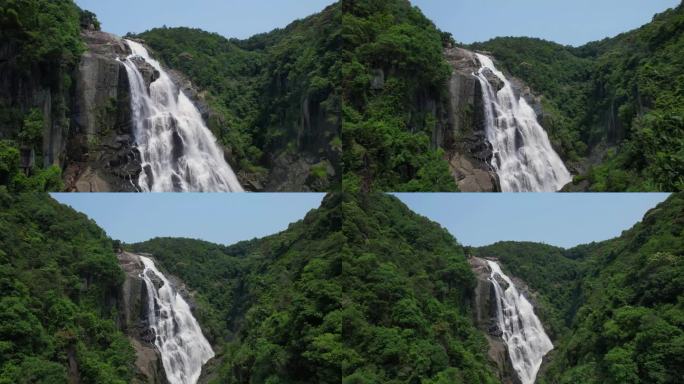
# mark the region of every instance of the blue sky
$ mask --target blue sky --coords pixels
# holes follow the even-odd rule
[[[501,240],[534,241],[565,247],[613,238],[642,219],[644,213],[666,199],[669,194],[642,194],[638,193],[618,194],[606,193],[594,194],[590,193],[554,194],[541,193],[497,194],[436,194],[410,193],[412,194],[395,194],[414,211],[439,223],[448,230],[461,244],[476,246],[487,245]]]
[[[165,25],[169,27],[192,27],[218,33],[227,37],[246,38],[258,33],[266,32],[286,26],[293,21],[323,10],[327,5],[332,4],[334,0],[162,0],[75,0],[78,5],[97,14],[104,30],[121,36],[128,32],[139,33],[152,28]]]
[[[231,244],[244,240],[270,235],[286,229],[289,224],[303,218],[308,211],[318,207],[324,195],[317,193],[261,193],[257,194],[205,193],[201,194],[185,193],[163,193],[141,194],[113,193],[63,193],[50,195],[58,201],[86,214],[108,233],[109,237],[131,243],[162,236],[195,238],[222,244]]]
[[[412,3],[420,8],[426,16],[433,20],[439,28],[452,33],[457,41],[467,43],[478,41],[484,41],[497,36],[528,36],[537,37],[569,45],[581,45],[587,42],[613,36],[638,27],[650,21],[654,14],[679,4],[681,0],[454,0],[412,0]]]

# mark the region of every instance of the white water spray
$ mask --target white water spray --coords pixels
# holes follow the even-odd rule
[[[213,134],[206,126],[199,111],[186,95],[177,87],[158,62],[150,57],[146,49],[137,42],[125,40],[132,52],[123,62],[127,71],[130,87],[135,139],[142,158],[142,169],[138,182],[142,190],[148,192],[239,192],[243,190],[233,170],[225,160]],[[159,72],[159,78],[150,84],[149,92],[139,69],[133,60],[137,58],[146,62]]]
[[[500,267],[496,262],[487,260],[491,272],[489,280],[494,286],[496,296],[497,316],[498,325],[503,333],[502,337],[507,347],[512,364],[520,379],[523,384],[533,384],[544,357],[554,346],[546,334],[540,321],[534,313],[533,306],[516,288],[510,278],[503,273]],[[504,290],[498,280],[497,275],[509,286]]]
[[[143,256],[139,256],[145,267],[141,276],[145,283],[148,299],[148,319],[150,328],[154,330],[155,336],[154,344],[160,352],[167,379],[170,384],[195,384],[199,378],[202,366],[215,355],[211,346],[204,336],[198,323],[192,314],[189,306],[182,296],[176,292],[168,280],[156,267],[152,260]],[[157,280],[157,286],[152,280]]]
[[[499,178],[502,191],[507,192],[556,192],[573,179],[557,153],[553,150],[547,134],[538,122],[534,111],[523,97],[516,98],[513,88],[509,80],[495,67],[491,58],[481,54],[476,54],[481,66],[480,70],[474,74],[481,83],[484,102],[487,138],[493,147],[494,155],[491,164]],[[487,78],[488,71],[502,81],[504,87],[497,91]]]

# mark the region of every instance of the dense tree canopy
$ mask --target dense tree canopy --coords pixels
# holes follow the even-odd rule
[[[344,45],[342,51],[343,129],[344,189],[353,192],[360,190],[393,191],[454,191],[456,187],[441,149],[435,149],[430,141],[436,124],[435,111],[428,106],[441,103],[445,98],[447,81],[450,75],[450,68],[442,53],[442,34],[420,11],[405,0],[356,0],[344,2],[342,24]]]
[[[0,383],[34,383],[67,384],[69,378],[79,377],[82,383],[100,383],[119,384],[130,383],[133,373],[134,352],[127,339],[116,327],[117,314],[111,299],[125,278],[115,258],[112,242],[100,228],[83,215],[57,203],[44,194],[28,194],[12,195],[0,190]]]
[[[372,383],[497,383],[493,371],[486,358],[487,344],[483,335],[474,326],[469,302],[472,297],[475,279],[466,261],[463,249],[449,233],[437,224],[413,213],[395,197],[375,194],[354,198],[348,195],[343,204],[344,221],[343,233],[349,244],[342,250],[344,295],[342,318],[345,344],[351,351],[343,362],[343,384]]]

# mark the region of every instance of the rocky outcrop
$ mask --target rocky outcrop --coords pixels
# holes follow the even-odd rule
[[[501,337],[502,331],[499,327],[496,318],[496,297],[493,284],[488,280],[491,270],[485,260],[475,257],[470,257],[469,261],[471,268],[474,272],[477,280],[475,291],[474,313],[476,325],[485,335],[489,344],[488,357],[495,364],[500,379],[503,384],[520,384],[520,381],[512,365],[506,346]]]
[[[128,335],[130,341],[136,352],[136,360],[135,364],[137,373],[134,383],[147,384],[167,384],[161,357],[154,345],[154,335],[149,326],[147,316],[148,298],[144,280],[140,276],[145,267],[137,255],[125,252],[121,252],[118,256],[119,263],[125,274],[125,279],[119,296],[120,329]]]
[[[450,47],[445,50],[445,56],[453,70],[448,86],[449,99],[448,108],[448,129],[439,142],[440,146],[446,149],[451,171],[461,191],[466,192],[491,192],[500,190],[496,174],[489,165],[492,157],[492,147],[486,139],[484,111],[482,103],[482,90],[479,82],[473,73],[480,69],[480,65],[473,52],[457,47]]]
[[[124,41],[118,37],[104,32],[89,30],[85,30],[81,34],[88,47],[81,59],[75,78],[76,83],[73,101],[72,116],[73,128],[66,148],[65,181],[68,190],[87,192],[118,191],[137,191],[137,179],[141,170],[140,155],[134,146],[128,77],[124,66],[117,58],[124,57],[130,53]],[[148,80],[153,80],[156,72],[152,69],[142,73],[149,73]]]

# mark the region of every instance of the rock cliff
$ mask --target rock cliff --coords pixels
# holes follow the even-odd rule
[[[486,139],[484,117],[484,111],[482,103],[482,90],[479,82],[473,75],[480,66],[473,52],[457,47],[450,47],[445,50],[445,56],[453,70],[448,86],[449,101],[448,106],[448,123],[449,131],[445,134],[442,147],[446,148],[451,171],[462,192],[490,192],[499,190],[496,174],[489,165],[492,155],[492,147]]]
[[[488,280],[491,270],[485,260],[476,257],[472,257],[468,260],[476,276],[477,284],[475,291],[475,295],[474,312],[476,325],[485,335],[489,344],[488,356],[495,365],[499,376],[503,384],[520,384],[520,380],[514,370],[508,354],[507,347],[501,338],[502,332],[497,323],[496,318],[496,311],[494,286]]]
[[[119,327],[125,332],[136,352],[136,366],[137,374],[134,383],[159,384],[167,384],[161,357],[154,345],[154,334],[150,331],[147,316],[148,298],[144,280],[140,277],[144,267],[138,255],[122,252],[117,256],[121,267],[124,271],[126,277],[119,296],[118,303],[120,318]]]
[[[84,30],[81,35],[87,46],[87,50],[82,56],[75,76],[75,87],[72,104],[72,128],[66,144],[65,169],[64,176],[67,190],[85,192],[120,191],[137,191],[137,181],[141,168],[139,154],[135,148],[131,120],[130,93],[127,76],[124,66],[117,59],[130,53],[125,43],[119,37],[100,31]]]
[[[480,69],[480,64],[474,52],[462,48],[450,46],[445,49],[444,54],[447,61],[452,66],[452,73],[448,85],[448,124],[444,125],[447,129],[433,135],[438,145],[446,150],[451,170],[460,190],[464,192],[491,192],[500,190],[498,179],[490,164],[493,155],[492,146],[486,139],[484,110],[481,84],[473,74]],[[534,94],[526,84],[517,78],[507,76],[517,97],[523,97],[534,110],[540,123],[545,119],[540,97]],[[503,82],[492,73],[484,74],[497,90],[504,86]]]

